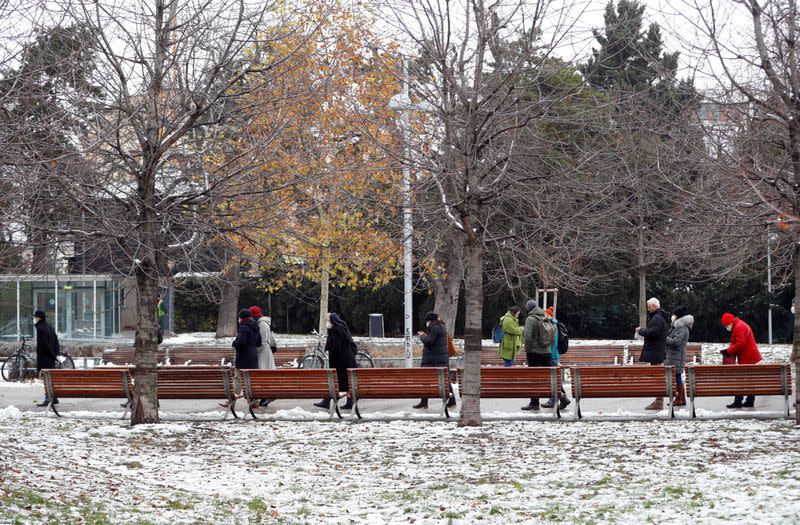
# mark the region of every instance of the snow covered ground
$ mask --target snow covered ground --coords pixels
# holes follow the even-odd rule
[[[227,523],[278,523],[341,524],[364,523],[468,524],[475,523],[796,523],[800,512],[800,455],[798,432],[787,420],[764,421],[556,422],[489,422],[481,428],[461,429],[450,423],[418,421],[372,422],[181,422],[131,428],[114,420],[45,418],[8,407],[0,410],[0,523],[112,523],[116,524]]]

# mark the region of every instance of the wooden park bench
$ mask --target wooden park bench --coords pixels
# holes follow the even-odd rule
[[[106,368],[99,367],[91,369],[42,369],[44,379],[46,395],[51,402],[46,409],[53,411],[56,416],[61,417],[52,401],[57,398],[110,398],[127,400],[122,418],[126,417],[130,404],[133,386],[131,373],[128,368],[110,367]]]
[[[686,367],[687,375],[687,384],[690,406],[691,417],[696,418],[695,405],[695,397],[717,397],[741,395],[784,395],[785,414],[788,419],[790,412],[789,396],[792,392],[790,364],[757,364],[755,365],[690,365]]]
[[[165,357],[164,362],[169,361],[170,366],[190,365],[213,366],[231,366],[234,364],[235,354],[233,347],[208,347],[199,346],[195,347],[173,347],[168,350]]]
[[[624,364],[624,346],[618,345],[574,345],[569,348],[568,352],[560,356],[560,366],[586,365],[603,365]],[[484,346],[481,353],[481,366],[503,366],[503,361],[498,354],[498,347]],[[514,365],[526,366],[526,358],[524,350],[517,355]]]
[[[289,366],[298,367],[306,352],[307,348],[304,346],[297,346],[283,347],[279,346],[277,352],[273,354],[276,367],[291,367]]]
[[[557,367],[481,367],[480,375],[480,398],[523,398],[528,399],[534,397],[560,399],[561,395],[561,374]],[[560,418],[559,402],[555,402],[553,412],[556,417]],[[459,391],[463,393],[463,371],[459,375]]]
[[[135,349],[131,348],[123,348],[119,349],[107,349],[102,352],[102,364],[112,364],[118,366],[133,365],[135,362]],[[156,358],[156,364],[163,363],[166,355],[166,348],[158,348]]]
[[[624,365],[624,346],[618,345],[570,345],[567,353],[561,355],[559,361],[559,366],[587,366],[610,365]]]
[[[238,419],[235,409],[236,397],[237,392],[234,391],[233,382],[232,368],[228,366],[164,366],[157,369],[157,380],[158,396],[159,400],[170,399],[185,399],[189,400],[204,399],[224,400],[228,402],[228,407],[233,416]]]
[[[702,343],[688,343],[686,351],[686,364],[700,364],[702,361]],[[630,345],[628,349],[628,360],[630,364],[648,364],[646,363],[641,363],[639,359],[642,349],[642,344]]]
[[[401,399],[424,398],[438,398],[442,400],[442,415],[449,418],[449,412],[446,405],[449,399],[449,376],[447,368],[430,367],[418,368],[371,368],[347,369],[350,376],[349,394],[353,400],[353,409],[358,418],[362,418],[358,404],[361,399]]]
[[[576,403],[575,418],[582,418],[580,403],[581,399],[588,398],[633,398],[666,397],[670,418],[675,417],[672,405],[674,377],[673,366],[658,366],[645,367],[599,366],[581,366],[571,367],[571,375],[572,391]]]
[[[240,370],[244,394],[250,409],[251,416],[256,419],[252,404],[261,399],[313,399],[330,398],[330,418],[335,413],[340,418],[342,417],[338,407],[338,402],[341,398],[336,371],[332,369],[307,369],[287,368],[285,369],[244,369]]]

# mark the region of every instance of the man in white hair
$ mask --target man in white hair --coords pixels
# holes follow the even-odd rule
[[[664,362],[666,355],[666,339],[670,325],[669,315],[661,309],[659,300],[655,298],[651,298],[647,301],[648,319],[648,323],[646,328],[637,327],[634,331],[644,338],[643,346],[639,361],[648,363],[652,365],[660,365]],[[651,404],[646,407],[646,410],[663,410],[663,397],[658,397]]]

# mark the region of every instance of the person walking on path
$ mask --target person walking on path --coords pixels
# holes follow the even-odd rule
[[[555,339],[555,328],[535,299],[529,299],[525,305],[528,312],[524,326],[523,337],[526,355],[527,367],[546,367],[553,366],[550,347]],[[522,410],[540,410],[539,398],[531,398],[529,404],[522,407]]]
[[[239,313],[239,326],[237,335],[232,344],[235,351],[234,390],[237,396],[241,395],[242,389],[241,380],[238,371],[240,369],[254,369],[258,367],[258,349],[262,344],[261,336],[256,322],[252,317],[250,310],[246,309],[242,309]],[[228,407],[230,403],[229,400],[218,404],[223,407]],[[258,401],[251,402],[251,408],[258,408]]]
[[[277,343],[274,334],[271,329],[271,318],[263,314],[260,306],[251,306],[249,309],[253,318],[257,323],[261,337],[262,343],[258,350],[258,369],[275,369],[276,367],[273,354],[277,351]],[[271,400],[261,399],[260,403],[261,408],[267,406]]]
[[[726,312],[721,319],[721,323],[731,333],[730,346],[720,352],[723,356],[723,360],[733,358],[740,364],[757,364],[763,360],[756,343],[753,332],[750,326],[744,321],[730,313]],[[755,399],[755,395],[748,395],[743,403],[744,396],[740,395],[736,395],[733,403],[726,407],[730,409],[747,408],[754,407]]]
[[[671,317],[672,325],[667,335],[666,342],[666,354],[664,364],[674,366],[675,368],[676,392],[673,402],[673,406],[686,406],[686,401],[685,389],[683,379],[683,375],[686,359],[686,350],[691,330],[693,326],[694,320],[693,315],[688,315],[686,307],[682,306],[678,306]]]
[[[338,387],[340,391],[349,391],[348,368],[357,368],[355,353],[356,346],[348,326],[338,313],[329,313],[329,319],[327,325],[327,335],[325,349],[328,353],[330,367],[336,369],[338,381]],[[313,404],[319,408],[330,409],[331,398],[325,398],[319,402]],[[352,398],[348,396],[346,404],[341,407],[348,410],[352,408],[353,404]]]
[[[550,319],[551,319],[555,327],[555,335],[554,340],[550,347],[550,351],[552,366],[559,366],[560,356],[558,349],[559,336],[558,321],[554,316],[554,309],[552,306],[545,309],[545,315]],[[565,410],[566,408],[571,402],[566,393],[562,382],[561,387],[561,398],[559,404],[559,410]],[[545,404],[541,405],[544,408],[553,408],[555,401],[552,397]]]
[[[421,367],[440,367],[447,368],[449,365],[449,359],[447,341],[448,336],[446,327],[435,312],[428,312],[425,316],[427,332],[417,332],[423,345],[423,350],[421,362]],[[448,380],[450,396],[447,403],[447,407],[455,406],[456,403],[452,387]],[[422,398],[419,403],[412,407],[416,409],[428,409],[428,398]]]
[[[37,309],[34,313],[34,321],[36,332],[37,377],[42,369],[52,369],[56,367],[57,356],[60,350],[60,345],[57,334],[54,329],[46,320],[46,312]],[[50,405],[50,400],[46,393],[43,401],[36,405],[42,407]],[[58,398],[52,400],[52,404],[58,404]]]
[[[520,325],[519,320],[521,309],[517,306],[510,306],[506,314],[500,318],[500,323],[503,333],[503,337],[499,346],[499,356],[503,361],[505,367],[513,366],[516,357],[522,346],[522,341],[523,329]]]
[[[659,300],[655,298],[650,298],[647,302],[648,318],[648,323],[646,328],[636,327],[635,332],[642,336],[644,340],[643,346],[639,361],[648,363],[651,365],[662,365],[666,356],[666,339],[670,323],[667,314],[661,309]],[[663,397],[658,397],[649,405],[644,409],[649,410],[663,410]]]

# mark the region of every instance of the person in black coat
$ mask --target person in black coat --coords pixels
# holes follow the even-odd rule
[[[660,303],[657,298],[652,298],[647,301],[647,307],[649,314],[648,324],[646,328],[637,327],[635,332],[644,338],[643,346],[639,361],[648,363],[652,365],[661,365],[664,361],[666,357],[666,340],[671,323],[668,314],[660,308]],[[663,398],[656,398],[653,403],[647,406],[645,410],[659,410],[663,409]]]
[[[440,320],[435,312],[428,312],[425,317],[427,332],[417,332],[423,345],[423,350],[421,362],[422,367],[449,367],[448,342],[448,336],[446,327],[443,321]],[[418,404],[412,407],[416,409],[423,409],[428,408],[428,398],[422,398]],[[455,405],[455,398],[452,388],[450,384],[450,397],[446,406],[450,407]]]
[[[232,345],[235,349],[235,367],[238,369],[254,369],[258,368],[258,349],[262,344],[262,342],[259,328],[248,309],[242,309],[239,314],[239,327],[237,336]]]
[[[338,386],[340,391],[348,391],[349,387],[348,368],[357,368],[357,363],[355,357],[356,345],[347,324],[337,313],[330,313],[327,325],[327,335],[325,349],[328,353],[329,366],[337,370]],[[326,398],[314,405],[320,408],[329,409],[331,398]],[[348,396],[347,403],[341,407],[344,409],[352,409],[352,398]]]
[[[57,356],[60,350],[60,344],[56,333],[53,327],[46,322],[46,312],[37,309],[34,313],[34,317],[36,332],[37,376],[41,370],[56,368],[56,364]],[[51,402],[46,394],[43,401],[37,406],[48,406]],[[52,404],[57,404],[58,400],[54,398]]]

